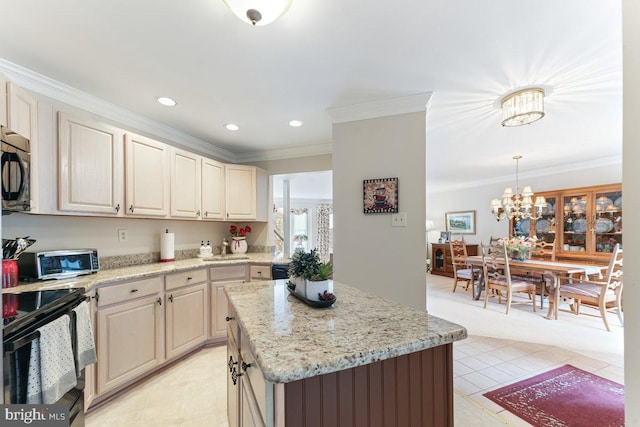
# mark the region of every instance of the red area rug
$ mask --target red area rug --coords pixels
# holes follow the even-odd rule
[[[624,387],[619,384],[569,365],[561,367],[484,394],[489,399],[536,427],[558,427],[562,426],[577,427],[617,427],[624,426]]]

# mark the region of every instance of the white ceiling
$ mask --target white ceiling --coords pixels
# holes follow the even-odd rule
[[[514,175],[513,154],[524,154],[520,167],[523,173],[563,167],[569,163],[621,162],[622,59],[621,0],[449,0],[296,0],[290,10],[273,25],[253,28],[237,19],[221,0],[56,0],[2,1],[4,18],[0,30],[0,57],[4,59],[179,130],[238,155],[244,161],[262,158],[268,151],[282,153],[299,146],[321,153],[331,142],[331,125],[327,108],[433,91],[427,136],[428,178],[431,188],[459,185],[471,178],[480,181]],[[502,129],[499,100],[515,89],[535,85],[546,89],[545,118],[530,126]],[[175,108],[162,107],[153,100],[159,95],[173,96],[179,103]],[[304,126],[295,129],[286,125],[291,118],[304,121]],[[232,121],[242,128],[233,134],[222,127]]]

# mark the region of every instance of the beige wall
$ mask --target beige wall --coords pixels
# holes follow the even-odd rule
[[[337,280],[370,292],[422,310],[426,309],[424,224],[425,212],[425,178],[426,116],[424,111],[343,123],[333,125],[333,192],[334,214],[334,276]],[[399,210],[408,214],[408,226],[392,228],[390,214],[363,214],[363,179],[399,177]]]
[[[216,222],[192,221],[81,217],[17,214],[2,216],[2,235],[6,238],[30,236],[37,241],[31,249],[35,251],[57,249],[84,248],[98,248],[100,256],[123,255],[154,252],[160,252],[160,234],[167,229],[175,234],[175,250],[198,249],[201,241],[209,240],[212,246],[221,246],[223,237],[228,236],[228,226],[234,222]],[[253,231],[247,239],[249,245],[263,245],[267,238],[267,223],[235,222],[239,225],[251,224]],[[128,229],[128,242],[118,242],[118,229]]]
[[[640,379],[640,316],[638,310],[640,303],[640,266],[637,262],[640,258],[640,224],[637,220],[640,209],[640,169],[637,164],[640,159],[640,122],[638,118],[640,114],[640,26],[640,3],[636,0],[623,0],[623,155],[623,204],[626,212],[633,213],[632,221],[625,221],[625,254],[624,279],[625,325],[625,425],[630,426],[640,426],[640,420]]]
[[[293,173],[320,171],[332,170],[332,154],[326,154],[324,155],[319,155],[295,158],[274,160],[254,162],[249,164],[259,167],[267,171],[269,175],[273,175]]]

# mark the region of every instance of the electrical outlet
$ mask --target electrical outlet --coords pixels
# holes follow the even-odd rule
[[[400,212],[402,213],[391,214],[392,227],[406,227],[407,225],[407,213],[405,212]]]
[[[128,230],[126,229],[119,229],[118,232],[118,241],[121,242],[127,242],[128,240]]]

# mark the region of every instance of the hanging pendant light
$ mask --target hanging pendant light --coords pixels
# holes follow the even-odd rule
[[[231,9],[236,16],[246,23],[256,26],[263,26],[272,23],[287,11],[293,2],[293,0],[223,0],[227,6]]]
[[[505,97],[502,101],[502,126],[507,126],[511,127],[529,124],[541,119],[545,115],[544,110],[544,90],[540,88],[528,88],[513,93]]]
[[[523,219],[539,219],[542,214],[542,209],[546,207],[547,203],[545,197],[541,196],[535,197],[533,192],[531,186],[525,186],[520,194],[518,170],[519,161],[523,156],[517,155],[512,158],[516,161],[516,181],[515,194],[511,187],[506,187],[502,195],[502,199],[498,198],[492,200],[490,205],[492,212],[498,221],[506,218],[515,220],[517,222]]]

